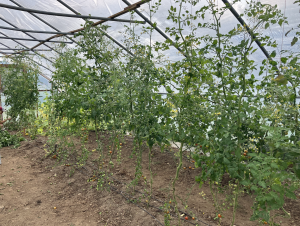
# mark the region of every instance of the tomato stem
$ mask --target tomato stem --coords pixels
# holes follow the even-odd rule
[[[173,186],[173,198],[175,205],[175,211],[176,211],[178,216],[179,224],[180,226],[180,215],[177,205],[176,197],[175,192],[175,184],[178,179],[179,175],[179,172],[182,166],[182,158],[183,150],[182,152],[183,146],[183,142],[181,142],[180,146],[179,155],[180,159],[179,157],[179,163],[176,170],[176,174],[172,184]]]
[[[240,185],[239,187],[239,182],[237,179],[237,185],[234,198],[233,213],[232,221],[231,226],[233,226],[235,221],[236,210],[238,201],[239,189]]]
[[[149,159],[149,163],[150,179],[150,195],[149,200],[151,199],[152,195],[152,189],[153,179],[153,175],[151,167],[152,163],[152,156],[151,158],[152,150],[153,146],[149,147],[149,156],[148,154]]]

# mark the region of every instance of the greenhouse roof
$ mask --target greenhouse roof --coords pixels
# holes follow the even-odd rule
[[[84,20],[89,18],[96,24],[104,23],[110,26],[107,31],[107,36],[118,46],[123,49],[125,53],[132,54],[131,50],[126,47],[124,43],[124,36],[125,26],[129,23],[141,23],[137,28],[136,32],[141,32],[144,23],[148,26],[155,23],[157,24],[151,42],[160,42],[170,38],[166,32],[166,28],[176,26],[172,21],[167,19],[169,7],[179,5],[178,1],[171,0],[167,1],[163,0],[157,12],[152,18],[152,23],[149,20],[149,3],[141,1],[139,2],[132,2],[128,0],[52,0],[45,1],[41,0],[0,0],[0,53],[4,55],[9,55],[13,53],[19,53],[23,49],[34,54],[32,59],[40,65],[43,75],[40,79],[43,84],[50,87],[47,80],[51,80],[52,74],[55,70],[53,66],[53,60],[56,54],[55,45],[58,43],[63,42],[70,46],[75,48],[79,37],[74,37],[75,33],[83,29]],[[294,30],[300,23],[300,7],[291,0],[260,0],[261,3],[266,4],[277,5],[278,7],[287,18],[288,24],[272,26],[264,30],[264,34],[269,36],[279,44],[276,50],[279,58],[281,49],[286,49],[294,51],[299,51],[299,45],[290,46],[296,31]],[[227,10],[222,19],[221,30],[225,33],[235,27],[241,22],[236,18],[244,11],[246,1],[242,0],[233,4],[232,10]],[[252,57],[258,64],[265,59],[270,50],[267,48],[256,52]],[[180,49],[172,48],[164,54],[174,61],[184,57],[179,51]],[[194,8],[190,8],[191,11],[195,11],[200,7],[208,3],[207,1],[199,0],[199,4]],[[147,44],[151,41],[147,35],[141,35],[142,44]],[[200,36],[210,33],[208,29],[205,31],[203,29],[196,34]],[[224,6],[225,0],[215,0],[220,7]],[[135,10],[133,21],[129,11]],[[244,37],[236,36],[236,41],[239,41]],[[250,23],[247,18],[243,18],[246,24]],[[150,5],[159,1],[151,0]],[[184,34],[189,35],[189,30],[185,30]]]

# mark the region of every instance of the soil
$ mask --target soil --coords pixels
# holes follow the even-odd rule
[[[143,148],[142,169],[144,178],[140,178],[139,183],[135,188],[128,186],[134,178],[136,157],[133,152],[133,140],[132,136],[126,136],[121,147],[121,163],[117,162],[118,154],[113,152],[112,159],[115,167],[110,168],[107,160],[102,167],[114,174],[109,176],[111,182],[105,184],[97,190],[97,184],[100,179],[98,159],[99,153],[91,151],[97,147],[95,132],[90,132],[86,145],[87,149],[92,153],[85,165],[81,167],[76,164],[75,157],[71,157],[63,164],[59,164],[59,153],[45,157],[45,147],[48,137],[39,137],[33,140],[22,141],[20,147],[14,150],[9,147],[0,149],[2,164],[0,168],[0,225],[5,226],[66,225],[111,226],[116,225],[129,226],[168,225],[165,219],[168,210],[171,217],[170,225],[178,225],[178,219],[173,209],[174,201],[169,202],[172,198],[172,179],[175,175],[177,159],[175,155],[177,148],[168,148],[163,153],[159,147],[154,147],[152,160],[153,184],[153,196],[149,199],[150,183],[150,172],[148,168],[148,150],[144,144]],[[176,184],[176,192],[181,219],[181,225],[218,225],[218,221],[209,188],[206,183],[199,189],[199,184],[195,182],[195,178],[202,171],[198,168],[193,169],[193,163],[185,157],[183,165],[184,169],[180,171],[179,178]],[[235,221],[235,226],[252,226],[260,224],[249,220],[252,213],[253,195],[244,193],[240,198]],[[276,222],[283,226],[300,225],[300,199],[296,200],[286,200],[285,209],[292,214],[290,219],[277,217]],[[225,226],[230,225],[232,210],[230,209],[222,213],[221,225]],[[105,153],[109,156],[109,134],[103,134],[102,141]],[[80,138],[73,138],[76,144],[78,151],[81,147]],[[222,184],[228,184],[230,179],[225,174]],[[170,209],[163,209],[164,206],[170,206]],[[225,196],[221,194],[220,198],[224,200]]]

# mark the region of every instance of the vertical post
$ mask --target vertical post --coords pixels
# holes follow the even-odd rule
[[[0,74],[0,108],[2,106],[2,102],[1,97],[2,89],[1,76],[1,72]],[[2,114],[0,116],[0,121],[3,121]],[[0,155],[0,166],[1,164],[1,153]],[[1,127],[0,129],[1,131]]]
[[[2,89],[1,76],[1,72],[0,74],[0,108],[2,105],[1,95],[2,93]],[[0,121],[3,121],[3,116],[1,113],[0,117]]]
[[[39,99],[39,95],[38,95],[37,108],[37,119],[38,117],[38,112],[39,108],[38,110]],[[38,89],[38,93],[40,94],[38,87],[38,80],[37,78],[36,88]]]

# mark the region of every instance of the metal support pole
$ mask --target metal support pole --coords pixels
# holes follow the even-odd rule
[[[80,18],[90,19],[94,19],[108,21],[123,22],[134,23],[138,23],[145,24],[145,21],[137,21],[122,19],[108,18],[104,17],[100,17],[81,15],[68,14],[52,12],[38,10],[21,7],[17,7],[10,5],[0,3],[0,7],[16,10],[28,12],[41,14],[48,15],[65,17]]]
[[[173,40],[159,28],[157,27],[159,26],[154,26],[154,24],[144,15],[137,9],[134,9],[135,13],[136,13],[142,18],[150,25],[160,34],[166,39],[170,41],[175,48],[181,52],[185,57],[185,55],[180,47],[176,47],[176,46]],[[123,2],[129,6],[133,5],[132,4],[126,0],[122,0]]]
[[[33,13],[29,12],[30,14],[45,24],[56,31],[57,32],[61,32],[60,30],[50,24],[46,21],[40,17],[36,15]],[[9,0],[13,3],[20,7],[24,7],[22,5],[17,2],[13,0]],[[73,39],[70,37],[66,36],[67,38],[77,44],[79,43],[77,42]],[[60,54],[57,50],[56,52]],[[36,47],[36,46],[32,48],[32,49]],[[45,45],[47,44],[42,43]],[[70,33],[72,33],[71,31]]]
[[[104,34],[106,36],[114,42],[128,53],[133,56],[134,56],[133,53],[124,46],[119,42],[105,32],[106,31],[101,30]],[[74,14],[79,15],[81,14],[78,12],[70,6],[61,0],[56,0],[60,3],[74,13]],[[86,21],[87,21],[87,19],[83,19]]]
[[[0,72],[0,107],[2,107],[2,102],[1,98],[2,90],[2,84],[1,79],[2,75]],[[0,121],[4,120],[3,119],[3,115],[1,113],[0,117]],[[1,127],[0,129],[1,131]]]
[[[36,52],[34,53],[36,54],[51,62],[51,63],[55,63],[53,61],[42,55]],[[11,40],[26,48],[27,50],[28,48],[28,47],[19,42],[15,40]],[[9,37],[7,35],[1,32],[0,33],[2,34],[7,37]]]
[[[19,48],[21,49],[15,48],[0,48],[0,50],[16,50],[31,51],[53,51],[49,49],[33,49],[35,50],[27,49],[23,49]]]
[[[245,27],[248,33],[251,37],[256,43],[264,54],[269,60],[273,61],[266,49],[263,47],[261,43],[256,36],[251,30],[247,24],[245,22],[240,16],[230,3],[226,0],[222,0],[223,2],[228,8],[231,12],[233,14],[243,27]]]
[[[139,7],[143,4],[150,1],[151,0],[142,0],[138,2],[137,2],[134,4],[128,7],[127,7],[122,11],[108,17],[113,19],[122,15],[126,13]],[[45,21],[41,18],[32,13],[29,13],[34,16],[49,26],[57,31],[59,31],[59,30],[55,28],[51,25]],[[96,26],[105,22],[106,22],[105,20],[101,20],[101,21],[96,22],[92,24],[92,26]],[[75,29],[77,30],[70,31],[70,33],[74,33],[79,32],[85,29],[86,28],[81,28],[79,29]],[[51,37],[46,40],[50,40],[50,39],[62,36],[62,35],[57,34],[57,35]],[[22,7],[21,5],[13,0],[9,0],[20,7]],[[36,48],[44,43],[40,43],[35,46],[30,49],[32,49]],[[69,37],[67,37],[76,43],[77,44],[78,44],[77,42]]]
[[[15,52],[11,53],[7,53],[2,51],[0,51],[1,54],[3,54],[7,56],[20,54],[22,53]],[[36,55],[34,54],[28,54],[28,53],[25,55]]]
[[[0,37],[0,39],[6,39],[17,40],[30,41],[45,42],[60,43],[64,43],[71,44],[74,42],[59,41],[48,40],[32,39],[21,38],[13,37]],[[4,33],[0,32],[1,33],[3,34]]]
[[[20,29],[8,27],[2,26],[0,26],[0,29],[12,30],[14,31],[29,32],[36,33],[51,34],[55,34],[70,35],[75,35],[74,33],[62,32],[49,31],[33,30]]]
[[[43,67],[53,73],[53,71],[43,65],[28,57],[27,58],[31,60],[37,64]],[[4,46],[10,48],[8,46],[0,42],[0,44]],[[26,57],[26,56],[25,55],[25,57]]]
[[[2,20],[13,27],[17,29],[19,28],[5,19],[1,17],[0,18]],[[59,52],[55,50],[55,49],[48,45],[44,43],[43,45],[44,45],[52,50],[53,50],[58,53],[59,53]],[[34,39],[36,38],[30,34],[25,33],[27,32],[22,31],[23,33]],[[27,49],[29,49],[28,47]]]

